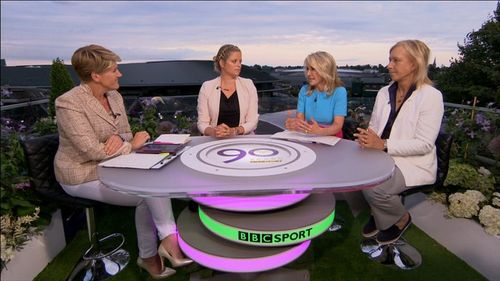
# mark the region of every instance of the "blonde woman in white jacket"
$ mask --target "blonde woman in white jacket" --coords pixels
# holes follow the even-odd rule
[[[427,74],[430,51],[426,44],[418,40],[405,40],[397,43],[390,49],[390,54],[388,68],[392,81],[389,85],[380,89],[377,95],[368,129],[358,128],[357,140],[362,148],[384,150],[394,159],[396,165],[393,177],[385,183],[368,190],[362,191],[364,196],[370,206],[372,215],[363,229],[363,237],[375,237],[380,244],[388,244],[398,240],[411,223],[411,216],[402,203],[399,194],[405,190],[416,186],[435,183],[437,168],[437,162],[435,142],[439,132],[442,120],[444,109],[443,101],[441,92],[434,88]]]
[[[221,75],[213,80],[205,81],[202,86],[199,93],[197,106],[198,116],[197,126],[200,132],[204,135],[220,138],[253,133],[257,126],[258,120],[258,100],[257,91],[251,79],[243,78],[239,76],[241,71],[242,63],[242,55],[241,51],[237,46],[226,44],[221,47],[214,59],[214,69]]]

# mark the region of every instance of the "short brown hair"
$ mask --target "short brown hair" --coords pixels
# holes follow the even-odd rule
[[[71,59],[71,62],[80,79],[85,82],[91,80],[92,71],[99,74],[105,72],[109,67],[122,60],[119,56],[113,52],[103,47],[98,45],[93,44],[86,46],[80,48],[75,51]]]
[[[241,54],[241,51],[237,46],[229,44],[226,44],[221,47],[220,48],[216,56],[213,57],[214,65],[214,70],[219,73],[220,73],[221,69],[220,68],[219,61],[222,60],[226,61],[233,52],[240,52]]]

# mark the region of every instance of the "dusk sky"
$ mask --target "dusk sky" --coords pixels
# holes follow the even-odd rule
[[[457,43],[462,44],[467,33],[480,28],[496,9],[497,1],[417,2],[353,1],[289,2],[284,1],[268,2],[264,1],[228,2],[208,1],[204,2],[118,1],[73,1],[69,2],[59,1],[1,1],[1,58],[6,60],[7,65],[49,64],[58,56],[69,64],[72,53],[79,47],[93,43],[102,45],[114,51],[121,56],[123,62],[138,62],[168,60],[210,60],[222,44],[229,43],[238,45],[243,51],[243,63],[249,65],[302,65],[304,59],[309,53],[321,50],[329,52],[335,57],[338,65],[375,64],[387,65],[388,49],[396,42],[405,39],[419,39],[428,44],[438,65],[449,65],[449,59],[458,57]]]

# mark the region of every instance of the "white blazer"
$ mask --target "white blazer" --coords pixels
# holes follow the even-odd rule
[[[401,108],[399,113],[394,122],[387,144],[388,153],[392,156],[396,165],[401,171],[407,187],[426,184],[431,184],[435,182],[437,171],[437,163],[435,142],[440,130],[444,109],[443,99],[440,91],[429,85],[423,85],[413,92],[411,96],[405,101]],[[375,102],[369,125],[380,137],[388,120],[391,108],[389,100],[389,85],[379,90]]]
[[[197,126],[202,135],[207,127],[216,127],[218,119],[221,93],[220,84],[221,86],[221,82],[220,76],[212,80],[206,81],[202,84],[199,94],[197,108],[198,115]],[[245,134],[253,133],[257,126],[259,116],[258,111],[258,100],[257,91],[251,79],[249,79],[238,77],[236,80],[236,89],[238,96],[240,116],[239,126],[243,126]]]

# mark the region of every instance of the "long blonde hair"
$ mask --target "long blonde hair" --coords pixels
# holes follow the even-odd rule
[[[304,72],[307,79],[307,66],[314,68],[318,73],[321,78],[325,81],[326,85],[326,89],[327,95],[331,95],[334,89],[340,86],[343,86],[343,83],[340,79],[337,73],[337,66],[335,60],[332,55],[326,52],[322,51],[318,51],[310,54],[305,58],[304,63]],[[308,87],[307,96],[311,95],[314,88],[309,85]]]
[[[216,56],[213,57],[214,65],[214,70],[219,73],[221,72],[220,63],[219,65],[220,60],[226,61],[233,52],[240,52],[241,54],[241,51],[237,46],[229,44],[224,44],[226,45],[221,46]]]
[[[433,84],[428,75],[428,67],[430,54],[430,50],[426,44],[419,40],[405,40],[397,42],[394,46],[391,47],[390,52],[395,48],[399,46],[405,49],[409,56],[411,61],[415,64],[416,68],[414,72],[412,84],[416,84],[417,89],[418,88],[423,85],[426,84],[432,85]]]

